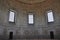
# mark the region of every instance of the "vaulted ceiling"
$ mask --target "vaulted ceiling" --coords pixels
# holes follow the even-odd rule
[[[33,4],[34,3],[39,3],[44,1],[46,0],[15,0],[17,1],[25,3]]]

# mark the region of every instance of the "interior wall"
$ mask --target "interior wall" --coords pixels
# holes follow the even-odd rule
[[[50,31],[54,31],[54,34],[55,34],[55,38],[59,38],[60,35],[60,31],[59,30],[60,30],[60,0],[48,0],[40,3],[36,3],[36,4],[25,4],[14,0],[0,0],[0,28],[2,28],[2,33],[3,33],[3,36],[6,35],[6,39],[9,36],[8,32],[9,32],[10,29],[12,31],[14,32],[14,38],[21,38],[22,37],[22,38],[25,38],[26,37],[28,38],[29,37],[30,38],[31,37],[31,38],[34,38],[39,36],[39,38],[51,38],[49,37],[50,34],[49,34]],[[8,21],[9,10],[12,9],[15,11],[16,14],[15,16],[17,17],[15,18],[15,24],[12,23],[9,23],[9,21]],[[53,23],[49,23],[47,22],[47,11],[52,10],[54,15],[54,22]],[[32,14],[34,14],[34,25],[28,25],[28,23],[27,23],[28,21],[27,21],[27,15],[31,12]],[[15,36],[17,36],[15,37]],[[1,31],[0,31],[1,32]],[[8,35],[7,34],[8,34]],[[24,36],[24,37],[23,37]],[[32,37],[31,36],[32,36]]]

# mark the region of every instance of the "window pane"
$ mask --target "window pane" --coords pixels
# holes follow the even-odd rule
[[[9,16],[9,20],[10,22],[14,22],[14,12],[10,11]]]
[[[46,15],[48,15],[48,22],[53,22],[54,21],[53,14],[54,13],[50,12]]]
[[[33,14],[29,14],[28,18],[29,22],[29,24],[33,24]]]

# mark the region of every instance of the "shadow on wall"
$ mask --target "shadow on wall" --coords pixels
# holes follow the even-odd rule
[[[49,37],[49,35],[47,36],[46,35],[31,35],[31,36],[21,36],[21,35],[17,36],[16,35],[14,36],[12,35],[12,32],[10,33],[9,38],[3,36],[0,36],[0,40],[5,40],[5,39],[7,40],[7,39],[10,39],[11,40],[11,39],[55,39],[55,38],[48,38]],[[59,40],[59,37],[58,37]],[[46,36],[46,37],[45,36]],[[18,37],[18,38],[17,38]],[[57,38],[56,38],[57,39]]]
[[[54,35],[54,32],[52,31],[50,31],[50,35],[40,35],[37,33],[33,33],[29,35],[29,32],[27,35],[27,33],[24,35],[13,35],[13,32],[9,32],[9,36],[5,35],[0,35],[0,40],[4,39],[3,40],[7,39],[5,40],[9,39],[60,39],[60,36],[59,35]],[[56,36],[56,38],[54,37]]]

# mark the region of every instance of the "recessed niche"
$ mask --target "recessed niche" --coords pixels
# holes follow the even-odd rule
[[[13,32],[9,32],[9,39],[13,39]]]

